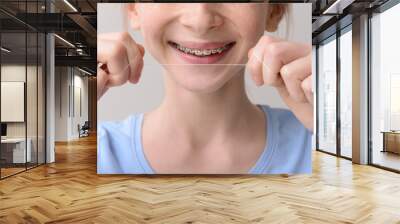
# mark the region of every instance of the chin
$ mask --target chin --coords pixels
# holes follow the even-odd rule
[[[222,88],[227,82],[228,81],[221,80],[211,81],[213,82],[207,81],[198,81],[186,80],[180,83],[179,83],[183,88],[194,93],[205,94],[207,94],[216,92]]]
[[[189,71],[183,71],[182,72],[183,68],[179,68],[174,71],[171,71],[170,76],[177,85],[189,91],[197,93],[212,93],[217,91],[224,87],[228,83],[236,77],[238,77],[238,72],[240,71],[235,71],[231,69],[223,68],[219,68],[208,70],[204,68],[196,70],[197,69],[184,69]],[[176,70],[181,70],[177,72]]]

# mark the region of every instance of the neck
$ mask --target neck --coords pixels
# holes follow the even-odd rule
[[[180,88],[175,85],[171,89],[171,85],[172,80],[167,80],[166,95],[162,104],[153,114],[157,121],[162,123],[162,131],[166,133],[172,133],[180,139],[188,139],[186,143],[194,149],[203,147],[214,140],[220,141],[229,137],[232,138],[235,134],[240,135],[240,132],[246,131],[246,127],[250,124],[254,124],[255,120],[260,117],[260,110],[250,102],[246,94],[244,86],[244,75],[237,75],[217,91],[210,93],[199,93]]]

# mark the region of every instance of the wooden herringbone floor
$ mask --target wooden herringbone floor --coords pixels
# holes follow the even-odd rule
[[[368,166],[353,165],[348,161],[318,152],[314,153],[314,173],[310,176],[197,176],[100,176],[96,175],[96,140],[94,136],[80,141],[57,145],[55,164],[42,166],[21,174],[0,181],[0,223],[174,223],[383,223],[400,223],[400,175]]]

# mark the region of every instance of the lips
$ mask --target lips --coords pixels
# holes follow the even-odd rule
[[[177,42],[169,41],[168,43],[170,47],[172,47],[177,54],[184,62],[192,64],[210,64],[215,63],[223,58],[230,50],[235,44],[235,42],[209,42],[205,43],[191,42]]]

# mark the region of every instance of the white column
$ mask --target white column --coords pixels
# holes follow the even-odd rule
[[[55,130],[55,45],[54,34],[50,33],[46,35],[46,97],[46,163],[50,163],[55,162],[55,146],[54,142]],[[54,12],[54,7],[50,1],[46,1],[47,12]]]
[[[352,29],[353,29],[352,40],[352,62],[353,66],[352,93],[353,97],[352,104],[352,161],[359,164],[368,164],[368,59],[368,15],[361,15],[361,16],[353,20]]]
[[[54,50],[55,46],[54,39],[54,34],[47,34],[46,39],[46,59],[47,63],[46,72],[46,84],[47,88],[46,97],[46,116],[47,114],[46,121],[46,146],[47,144],[46,153],[46,163],[51,163],[55,161],[55,148],[54,144],[55,126],[55,57]]]
[[[316,114],[318,110],[317,109],[317,103],[316,93],[317,81],[316,76],[317,72],[316,70],[316,66],[317,60],[316,62],[317,56],[316,58],[317,51],[315,44],[312,47],[312,68],[313,92],[313,101],[314,101],[313,105],[314,121],[313,128],[312,145],[312,149],[315,150],[316,148],[316,135],[317,125],[318,125],[316,121],[317,114]]]

